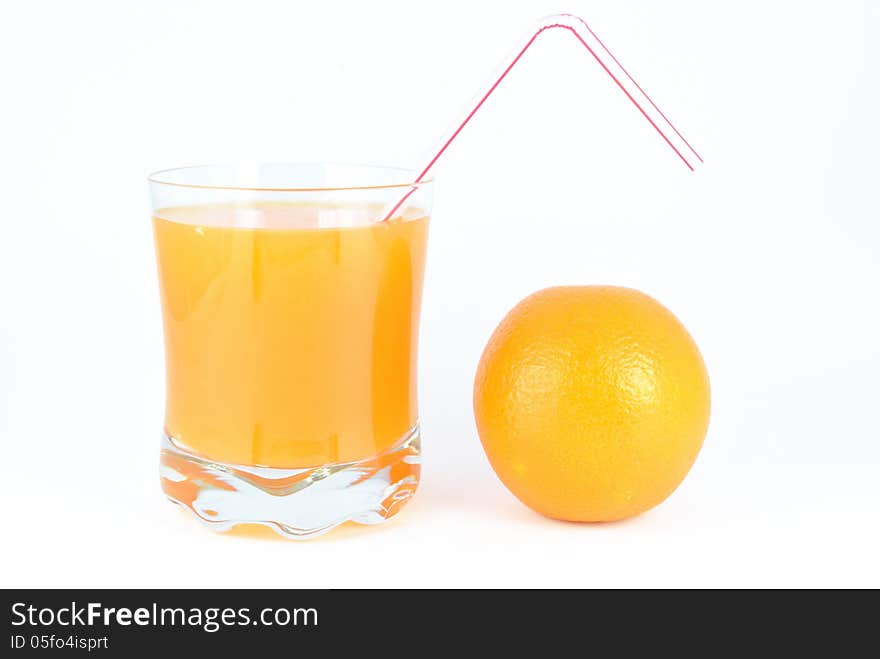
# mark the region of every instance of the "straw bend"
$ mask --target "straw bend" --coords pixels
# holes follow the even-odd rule
[[[523,44],[494,80],[488,89],[446,140],[438,151],[421,171],[414,184],[423,182],[435,164],[450,145],[541,34],[552,29],[565,29],[574,35],[686,166],[692,171],[703,161],[697,152],[582,18],[569,14],[559,14],[546,17],[531,31]],[[390,219],[416,189],[412,187],[384,216],[384,220]]]

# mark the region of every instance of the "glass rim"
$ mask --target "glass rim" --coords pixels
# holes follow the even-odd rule
[[[148,173],[147,180],[150,184],[195,189],[237,191],[270,192],[333,192],[419,188],[434,183],[434,177],[430,176],[420,181],[414,181],[419,172],[409,168],[390,165],[336,161],[270,161],[214,163],[167,168]],[[190,183],[166,179],[168,175],[212,168],[234,170],[245,165],[252,166],[335,166],[395,173],[399,176],[406,174],[412,179],[407,182],[365,185],[342,185],[336,184],[324,186],[277,186],[221,184]]]

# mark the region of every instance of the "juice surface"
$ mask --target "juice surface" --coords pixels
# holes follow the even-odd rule
[[[363,459],[392,447],[417,421],[416,365],[418,326],[428,227],[427,216],[376,223],[380,207],[256,202],[246,205],[217,205],[168,208],[157,211],[153,220],[165,327],[167,388],[165,432],[190,451],[224,462],[285,468],[312,467],[327,463]]]

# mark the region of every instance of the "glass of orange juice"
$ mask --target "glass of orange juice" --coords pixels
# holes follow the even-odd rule
[[[394,168],[324,163],[250,165],[246,166],[200,166],[161,171],[149,177],[165,339],[166,411],[161,450],[161,484],[166,495],[215,529],[225,530],[240,524],[261,524],[292,538],[314,536],[347,521],[374,525],[396,514],[413,494],[419,480],[420,448],[416,381],[418,329],[432,187],[431,181],[414,184],[415,172]],[[387,213],[406,197],[389,218]]]

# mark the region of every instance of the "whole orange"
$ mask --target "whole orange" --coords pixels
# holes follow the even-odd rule
[[[703,443],[709,422],[710,392],[707,370],[696,344],[679,320],[658,301],[636,290],[608,285],[547,288],[524,299],[503,318],[484,350],[475,378],[474,409],[478,432],[491,465],[506,487],[527,506],[549,517],[573,521],[611,521],[638,515],[665,500],[686,476]]]

